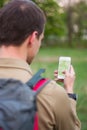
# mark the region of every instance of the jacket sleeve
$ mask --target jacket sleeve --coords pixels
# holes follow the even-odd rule
[[[70,98],[69,98],[71,106],[72,112],[74,115],[76,119],[75,121],[76,123],[75,122],[76,126],[76,130],[81,130],[81,123],[77,115],[76,108],[76,103],[78,103],[74,100]]]
[[[81,130],[81,125],[76,112],[76,101],[68,97],[68,96],[65,90],[61,87],[58,88],[57,86],[55,93],[55,97],[56,97],[54,106],[53,107],[54,112],[55,114],[56,120],[55,124],[56,128],[56,130]]]
[[[65,90],[54,82],[53,80],[52,82],[43,89],[40,93],[38,97],[38,101],[37,103],[38,107],[39,123],[39,130],[80,130],[81,128],[80,122],[77,116],[76,111],[76,103],[73,99],[69,98]]]

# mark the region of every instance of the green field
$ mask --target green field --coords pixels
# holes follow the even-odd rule
[[[64,49],[56,47],[48,48],[44,47],[46,48],[41,48],[39,53],[36,57],[31,66],[31,67],[33,70],[33,72],[35,72],[40,68],[45,68],[46,70],[45,74],[44,75],[44,76],[49,77],[53,79],[54,78],[53,74],[55,69],[57,69],[58,65],[58,60],[59,56],[71,56],[72,60],[72,64],[74,67],[76,74],[75,88],[75,92],[78,93],[78,97],[77,108],[78,117],[79,117],[82,124],[82,130],[87,130],[87,49],[73,49],[67,48],[69,49],[62,48]]]

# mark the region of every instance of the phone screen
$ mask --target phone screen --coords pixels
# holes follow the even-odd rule
[[[58,72],[58,79],[64,79],[65,75],[64,77],[63,71],[68,70],[69,70],[71,62],[71,57],[60,57],[59,59]]]

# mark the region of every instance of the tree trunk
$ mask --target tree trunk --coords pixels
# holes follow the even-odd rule
[[[72,43],[73,35],[73,29],[72,16],[72,7],[70,5],[67,10],[67,23],[68,35],[68,44],[71,48],[72,47]]]

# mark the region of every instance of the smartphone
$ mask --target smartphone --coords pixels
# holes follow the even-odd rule
[[[58,71],[58,79],[64,79],[65,77],[63,73],[63,71],[68,70],[70,69],[71,61],[71,57],[61,57],[63,56],[59,57]]]

